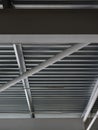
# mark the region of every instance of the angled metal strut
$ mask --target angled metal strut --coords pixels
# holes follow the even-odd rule
[[[23,73],[23,74],[11,81],[6,84],[2,85],[0,88],[0,92],[5,90],[10,87],[14,85],[20,81],[28,77],[29,76],[31,76],[42,70],[47,67],[64,58],[65,57],[66,57],[77,51],[82,48],[88,45],[89,44],[91,43],[79,43],[77,44],[76,44],[71,47],[67,49],[66,49],[58,54],[54,56],[46,61],[33,68],[28,71]]]

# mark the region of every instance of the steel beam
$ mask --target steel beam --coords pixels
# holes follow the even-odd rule
[[[64,113],[60,114],[62,113],[58,113],[52,114],[54,113],[48,113],[44,111],[45,112],[40,113],[42,112],[34,112],[35,116],[36,114],[36,119],[39,118],[64,118],[69,119],[73,118],[78,119],[79,118],[80,120],[81,116],[81,113]],[[9,118],[7,119],[13,118],[14,119],[19,118],[17,119],[22,118],[23,119],[27,118],[31,118],[30,114],[28,113],[0,113],[0,119],[5,119]]]
[[[28,1],[24,1],[18,0],[20,1],[15,1],[14,5],[16,9],[97,9],[98,7],[98,2],[96,0],[90,1],[83,1],[85,0],[81,1],[75,1],[71,0],[73,1],[69,1],[63,0],[64,1],[58,0],[54,0],[50,1],[52,0],[48,1],[46,0],[34,1],[30,1],[26,0]]]
[[[91,96],[87,105],[82,115],[83,119],[83,121],[84,123],[87,119],[94,105],[96,100],[97,100],[98,94],[98,80],[97,80],[93,90]]]
[[[26,68],[23,54],[22,49],[22,48],[21,44],[16,45],[15,43],[14,45],[13,45],[16,57],[16,58],[20,72],[20,76],[21,75],[26,72]],[[32,97],[29,84],[28,78],[23,79],[22,81],[24,88],[25,93],[28,106],[31,116],[35,117],[34,114],[34,109],[33,104]]]
[[[55,44],[70,43],[82,43],[80,44],[85,43],[98,43],[98,35],[46,35],[48,34],[44,35],[2,35],[1,33],[0,38],[0,44],[5,44],[14,43],[21,44],[19,43],[28,44]]]
[[[10,118],[14,119],[18,119],[16,118],[21,119],[19,118],[23,119],[27,119],[26,118],[28,119],[32,117],[31,116],[29,113],[0,113],[0,119],[12,119]]]
[[[86,130],[90,130],[91,128],[98,116],[98,109],[95,115],[88,126]]]
[[[73,4],[75,5],[69,4],[58,4],[60,5],[56,4],[16,4],[14,5],[16,9],[98,9],[98,5],[96,4],[92,4],[94,5],[89,4],[85,5],[85,4],[80,5],[78,4],[79,5],[75,4],[77,5]]]
[[[91,43],[79,43],[77,44],[76,44],[69,48],[64,50],[58,54],[54,56],[46,61],[33,68],[28,71],[23,73],[23,74],[16,78],[6,84],[2,85],[0,88],[0,92],[3,91],[19,82],[20,81],[28,77],[29,76],[31,76],[42,70],[47,67],[64,58],[65,57],[66,57],[77,51],[82,48],[88,45],[89,44]]]

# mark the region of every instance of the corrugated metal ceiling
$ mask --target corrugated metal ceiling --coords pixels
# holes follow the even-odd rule
[[[80,50],[48,67],[34,75],[30,76],[28,79],[32,96],[32,103],[34,108],[35,118],[37,114],[65,114],[72,113],[76,114],[78,113],[82,114],[87,104],[89,99],[96,80],[98,77],[98,45],[97,43],[95,44],[91,44],[86,47],[85,47]],[[62,51],[72,46],[74,44],[69,43],[67,44],[22,44],[22,49],[26,67],[27,70],[36,66]],[[29,113],[29,111],[23,86],[22,82],[21,82],[19,83],[18,83],[12,87],[0,93],[0,113]],[[0,47],[0,84],[1,86],[16,77],[20,75],[20,73],[15,54],[13,46],[13,44],[1,44]],[[94,110],[98,109],[98,103],[96,103]]]

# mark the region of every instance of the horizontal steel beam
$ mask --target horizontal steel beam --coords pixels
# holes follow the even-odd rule
[[[66,130],[65,129],[69,130],[73,130],[74,127],[74,130],[83,130],[83,124],[80,118],[75,118],[71,119],[73,118],[68,119],[64,118],[65,119],[48,119],[50,118],[46,119],[46,118],[44,119],[1,119],[0,122],[0,130],[28,130],[26,129],[33,130],[31,129],[36,130],[46,130],[50,129],[51,130],[55,129],[56,130],[60,130],[62,126],[62,130]]]
[[[97,9],[98,7],[97,3],[98,5],[98,2],[96,1],[85,1],[87,2],[83,1],[57,1],[59,0],[53,1],[55,0],[51,1],[23,1],[19,0],[21,1],[15,1],[13,7],[14,5],[15,9]],[[4,4],[8,3],[7,4],[5,7],[10,7],[9,4],[9,2],[12,0],[1,0],[7,3]]]
[[[21,118],[23,119],[27,118],[31,118],[30,114],[28,113],[0,113],[0,119],[8,119],[13,118],[11,119],[16,118],[14,119],[19,118],[17,119]]]
[[[61,114],[63,113],[58,113],[52,114],[54,113],[40,112],[34,112],[34,113],[36,116],[36,118],[76,118],[74,119],[79,118],[81,117],[81,113],[65,113]],[[19,118],[17,119],[21,118],[25,118],[23,119],[27,118],[31,118],[30,114],[28,113],[0,113],[0,119],[8,119],[13,118],[14,119]]]
[[[0,88],[0,92],[3,91],[8,88],[14,85],[20,81],[28,77],[29,76],[31,76],[42,70],[47,67],[64,58],[65,57],[66,57],[77,51],[82,48],[88,45],[89,44],[91,43],[88,42],[86,43],[80,43],[76,44],[71,47],[67,49],[66,49],[58,54],[52,57],[46,61],[33,68],[28,71],[24,73],[18,77],[11,81],[6,84],[2,85]]]
[[[36,113],[36,118],[80,118],[81,117],[81,113],[54,113],[56,114],[52,113],[45,113],[47,114],[43,113]]]
[[[52,5],[48,4],[14,4],[14,7],[17,9],[98,9],[98,5],[96,3],[95,5],[93,4],[94,5],[89,4],[85,5],[87,4],[81,4],[83,5],[75,4],[77,5],[73,4],[75,5],[69,4],[57,4],[59,5],[55,4],[50,4]]]
[[[3,43],[7,44],[12,43],[12,44],[16,43],[19,44],[17,43],[21,44],[19,43],[28,44],[55,44],[70,43],[82,43],[80,44],[85,43],[98,43],[98,35],[46,35],[48,34],[44,35],[2,35],[1,33],[0,38],[0,44],[5,44]]]

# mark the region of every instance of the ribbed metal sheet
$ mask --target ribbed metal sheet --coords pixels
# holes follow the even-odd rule
[[[86,47],[63,59],[48,67],[36,74],[28,78],[31,92],[32,93],[32,97],[35,115],[36,117],[36,114],[58,114],[62,113],[66,114],[71,113],[79,113],[81,114],[84,110],[87,104],[94,86],[95,82],[98,77],[98,44],[91,44]],[[22,44],[22,48],[26,66],[27,70],[36,66],[62,51],[72,46],[73,44],[69,43],[71,44]],[[21,82],[8,89],[5,91],[0,93],[0,112],[9,113],[9,112],[22,113],[29,113],[29,112],[22,83],[23,82]],[[0,85],[6,83],[19,75],[20,75],[18,66],[16,60],[15,53],[13,47],[14,46],[10,44],[0,45]],[[98,103],[96,103],[97,105],[96,104],[95,111],[98,107]]]
[[[36,113],[37,112],[64,112],[66,113],[69,112],[71,113],[78,112],[82,113],[88,101],[94,81],[97,77],[98,73],[98,62],[97,58],[98,54],[98,45],[94,44],[84,48],[70,56],[65,58],[51,66],[43,70],[29,78],[30,87],[31,87],[32,96],[34,103]],[[73,44],[47,45],[42,45],[42,44],[37,46],[35,45],[31,45],[29,46],[23,45],[23,51],[25,59],[27,69],[29,69],[37,65],[60,52],[64,49],[69,47]]]
[[[0,93],[0,113],[15,113],[28,112],[28,107],[27,105],[25,96],[22,83],[23,82],[19,83],[3,92]],[[19,70],[16,60],[15,53],[13,47],[13,45],[0,45],[0,86],[1,86],[19,75]]]

